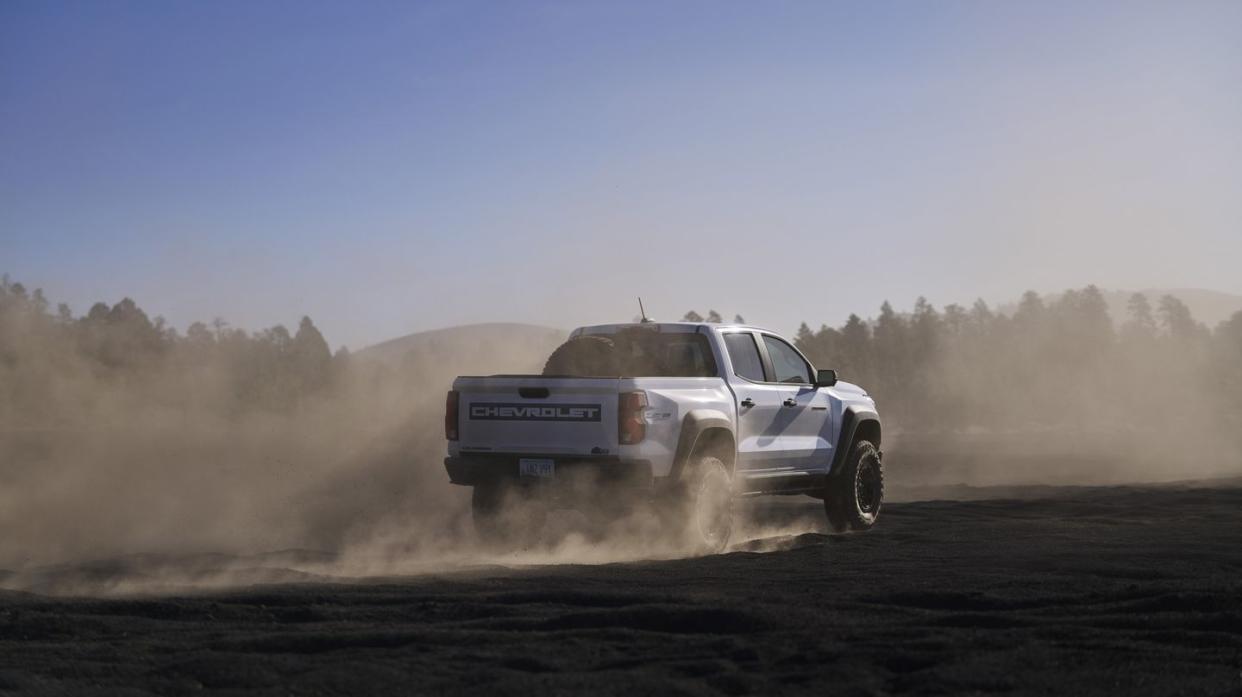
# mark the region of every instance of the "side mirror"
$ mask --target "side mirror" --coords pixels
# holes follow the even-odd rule
[[[838,379],[836,371],[832,369],[817,370],[816,381],[816,387],[830,387],[835,385],[838,381]]]

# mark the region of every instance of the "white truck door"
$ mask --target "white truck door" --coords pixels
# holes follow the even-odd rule
[[[782,404],[788,387],[771,382],[766,374],[755,334],[747,330],[721,333],[730,365],[729,380],[737,401],[737,472],[757,473],[787,469],[788,454],[784,450],[780,437],[793,414]]]
[[[782,435],[785,464],[799,471],[819,473],[828,471],[832,456],[832,428],[829,396],[814,386],[815,374],[813,368],[796,349],[781,338],[763,333],[762,338],[770,361],[775,381],[782,385],[782,405],[786,413],[783,419],[786,425]]]

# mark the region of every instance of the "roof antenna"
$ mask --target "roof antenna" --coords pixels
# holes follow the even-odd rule
[[[640,308],[641,319],[641,323],[651,323],[653,320],[647,317],[643,305],[642,300],[640,295],[638,301]]]

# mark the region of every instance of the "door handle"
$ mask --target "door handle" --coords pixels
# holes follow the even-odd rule
[[[752,407],[756,404],[751,398],[748,397],[741,400],[740,405],[747,408]]]
[[[794,407],[798,404],[794,398],[788,398],[783,401],[784,406],[789,407]]]

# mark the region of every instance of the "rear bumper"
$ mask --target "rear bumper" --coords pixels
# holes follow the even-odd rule
[[[623,459],[617,456],[568,457],[555,455],[513,454],[472,454],[446,457],[444,463],[451,482],[458,485],[473,486],[483,482],[507,478],[520,479],[519,458],[542,458],[554,460],[556,475],[551,480],[532,477],[521,478],[525,481],[534,484],[589,480],[596,483],[620,483],[650,487],[653,483],[651,462],[644,460]]]

